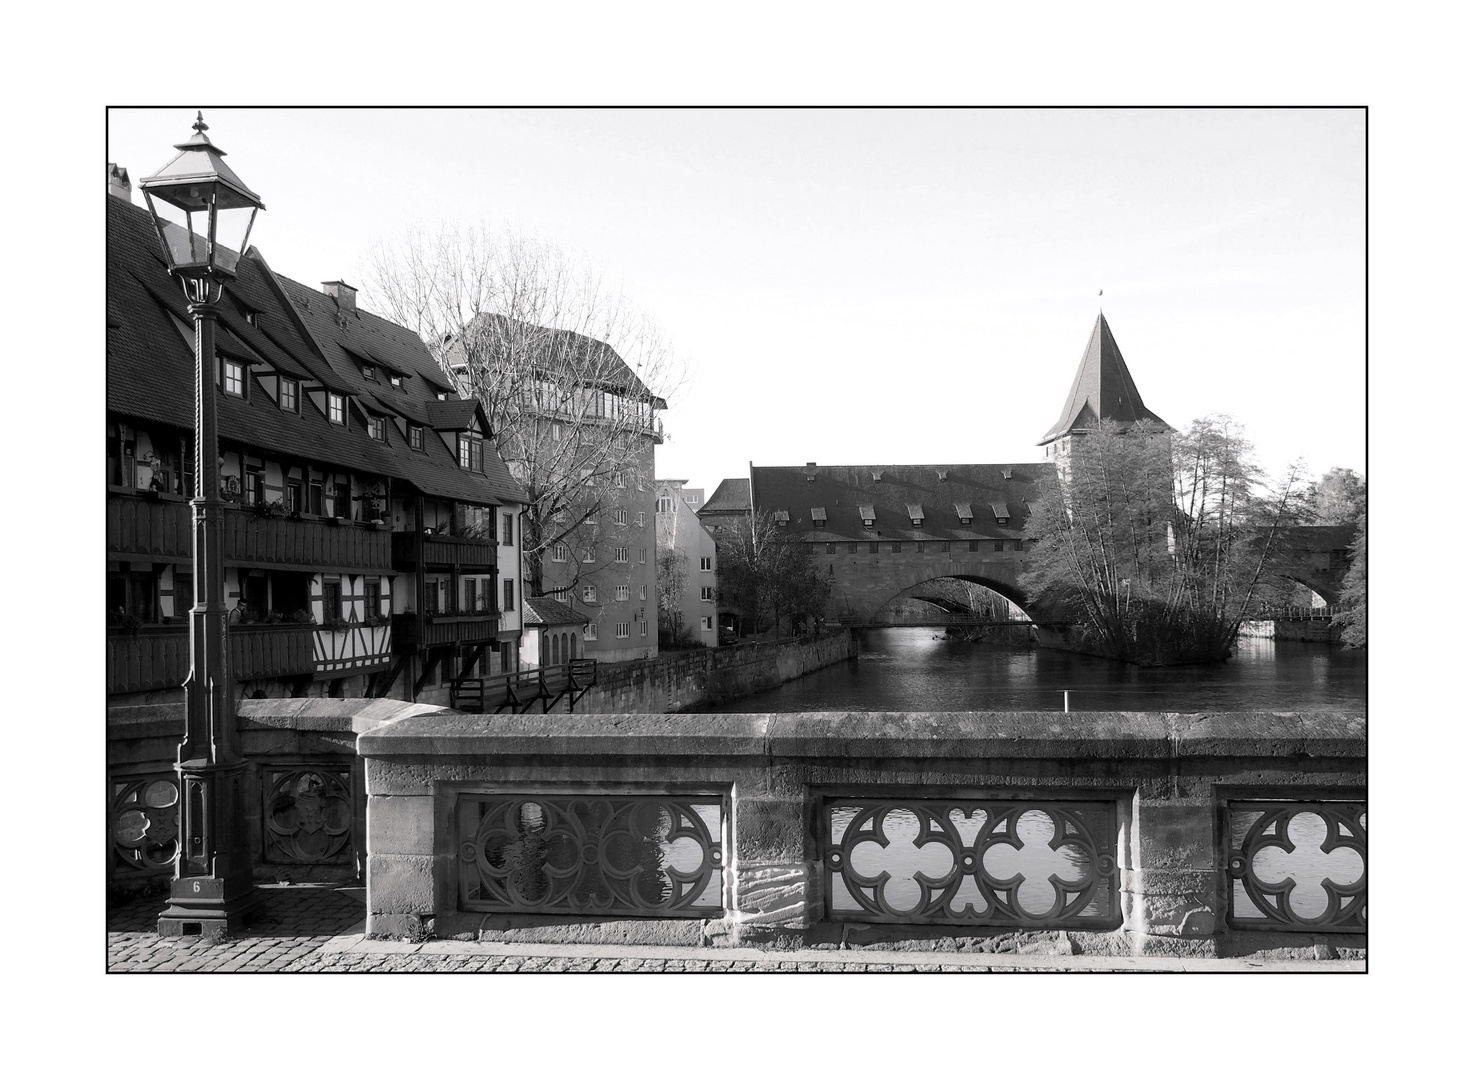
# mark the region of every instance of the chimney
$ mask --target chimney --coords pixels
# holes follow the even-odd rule
[[[331,281],[321,283],[325,294],[334,298],[341,313],[346,314],[356,313],[356,289],[342,281]]]
[[[132,204],[132,185],[126,169],[114,163],[108,163],[107,172],[108,194],[121,199]]]

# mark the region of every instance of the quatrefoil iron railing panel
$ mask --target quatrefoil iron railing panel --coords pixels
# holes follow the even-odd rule
[[[1367,927],[1366,802],[1292,802],[1247,800],[1228,803],[1230,904],[1227,921],[1233,928],[1294,931],[1366,933]]]
[[[460,908],[469,911],[626,915],[669,917],[710,917],[724,913],[723,875],[727,804],[721,795],[462,795],[457,806]]]
[[[177,775],[151,774],[146,776],[110,778],[109,826],[114,855],[124,866],[137,871],[157,871],[172,870],[178,851],[179,812]]]
[[[1118,838],[1116,805],[1108,801],[895,800],[832,798],[824,802],[824,826],[829,831],[823,853],[826,912],[831,919],[869,922],[1109,929],[1121,923],[1119,872],[1115,853]]]

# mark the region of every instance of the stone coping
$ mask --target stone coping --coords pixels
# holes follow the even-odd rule
[[[888,713],[833,712],[766,714],[556,714],[524,716],[445,713],[408,716],[358,735],[358,754],[374,758],[423,757],[711,757],[838,758],[1145,759],[1274,757],[1366,758],[1366,718],[1338,713],[1281,713],[1261,711],[1199,714],[1102,712]]]
[[[243,731],[266,729],[363,733],[379,726],[412,717],[446,713],[444,707],[386,698],[269,698],[241,700],[237,706],[238,728]],[[110,738],[141,738],[153,736],[182,736],[185,724],[185,705],[181,702],[112,708],[107,709],[107,730]]]

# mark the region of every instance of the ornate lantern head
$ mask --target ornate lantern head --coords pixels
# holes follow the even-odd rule
[[[192,300],[204,301],[227,278],[233,277],[241,253],[245,251],[256,213],[265,206],[224,161],[225,152],[211,142],[201,113],[193,127],[195,136],[175,146],[180,151],[163,169],[139,182],[172,273],[181,278]]]

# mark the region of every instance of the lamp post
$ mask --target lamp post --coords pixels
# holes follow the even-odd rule
[[[195,329],[195,492],[192,500],[194,605],[190,614],[190,672],[185,684],[186,726],[177,761],[180,793],[180,845],[168,907],[159,916],[158,934],[172,936],[238,930],[255,903],[248,838],[244,828],[243,773],[229,665],[223,565],[223,502],[220,491],[216,399],[219,377],[214,345],[215,325],[225,282],[233,278],[261,201],[222,160],[224,152],[211,143],[201,114],[194,125],[194,136],[175,146],[179,152],[166,166],[139,182],[170,269],[183,285]]]

